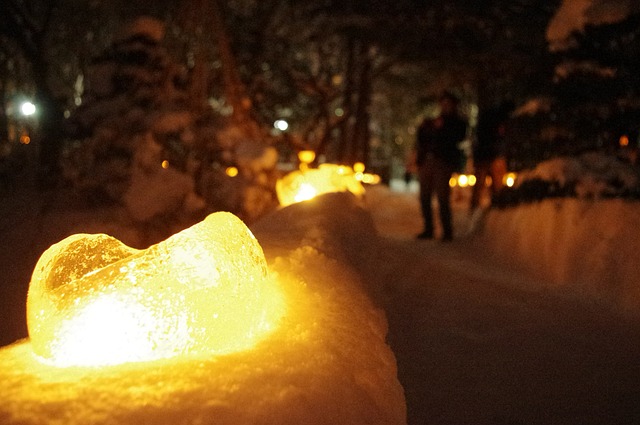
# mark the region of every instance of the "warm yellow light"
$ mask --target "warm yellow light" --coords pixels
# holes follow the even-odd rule
[[[365,169],[365,164],[361,162],[356,162],[353,166],[353,170],[357,173],[363,173]]]
[[[361,182],[367,184],[378,184],[381,182],[381,178],[379,175],[375,174],[368,173],[364,173],[363,172]]]
[[[517,174],[513,172],[508,172],[510,173],[505,174],[503,181],[504,185],[506,185],[508,187],[512,187],[516,184],[515,183],[517,176]]]
[[[305,169],[294,171],[286,175],[277,181],[276,186],[277,195],[281,205],[286,206],[298,202],[311,199],[316,196],[326,193],[348,191],[358,196],[364,194],[365,190],[361,182],[357,180],[356,176],[351,167],[341,165],[329,164],[322,164],[316,169]]]
[[[226,175],[230,177],[235,177],[238,175],[239,171],[237,167],[231,166],[229,167],[227,167],[225,171]]]
[[[449,185],[452,189],[454,187],[458,184],[458,180],[457,177],[453,176],[449,179]]]
[[[301,183],[299,190],[295,193],[294,198],[295,202],[300,202],[314,198],[317,194],[317,190],[309,183]]]
[[[468,182],[469,186],[475,186],[476,182],[477,184],[477,179],[475,175],[469,175],[468,178]]]
[[[20,143],[26,145],[30,144],[31,141],[30,136],[29,136],[25,134],[20,137]]]
[[[169,161],[167,160],[163,160],[161,164],[161,165],[163,169],[167,169],[169,166]]]
[[[462,174],[458,176],[457,182],[460,187],[467,187],[469,184],[468,178],[466,175]]]
[[[305,164],[309,164],[313,162],[315,158],[315,152],[311,150],[303,150],[298,152],[298,158],[301,163]]]
[[[56,366],[85,366],[108,365],[190,355],[206,355],[228,353],[250,348],[269,331],[273,329],[284,312],[284,303],[277,285],[267,273],[266,261],[259,243],[241,220],[229,213],[210,214],[205,220],[145,250],[136,250],[107,235],[73,235],[50,247],[40,258],[33,273],[27,301],[27,314],[29,334],[35,354]]]

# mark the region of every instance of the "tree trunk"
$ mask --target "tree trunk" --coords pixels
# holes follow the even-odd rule
[[[223,19],[221,7],[217,0],[210,0],[212,5],[212,29],[217,45],[220,58],[222,65],[222,74],[226,101],[233,109],[231,119],[233,123],[244,130],[248,136],[256,140],[261,138],[259,126],[252,115],[252,103],[249,97],[246,93],[246,89],[241,79],[237,63],[231,47],[231,42]]]
[[[188,88],[189,97],[191,105],[195,110],[200,111],[206,107],[209,94],[209,74],[207,66],[209,58],[208,50],[205,47],[210,40],[207,40],[205,30],[208,26],[207,17],[211,15],[210,11],[211,6],[208,0],[184,0],[181,5],[181,9],[178,16],[178,21],[183,31],[188,34],[191,42],[188,48],[187,54],[193,55],[193,67],[190,71],[190,78]]]
[[[8,120],[6,113],[6,104],[5,100],[6,86],[6,78],[3,78],[4,81],[0,81],[0,140],[0,144],[5,143],[9,141]]]
[[[357,103],[355,114],[354,130],[350,153],[348,160],[350,164],[360,161],[367,164],[369,157],[369,146],[370,132],[369,128],[370,120],[370,107],[372,95],[371,68],[371,58],[366,45],[363,49],[361,70],[360,70]]]
[[[354,93],[356,69],[356,55],[357,44],[352,36],[347,38],[347,59],[345,81],[345,87],[343,105],[344,114],[340,129],[340,133],[337,154],[337,162],[342,163],[346,163],[352,136],[353,99]]]
[[[34,80],[36,87],[36,102],[39,109],[39,127],[35,135],[36,143],[38,150],[38,161],[37,180],[38,186],[42,191],[56,186],[60,177],[60,158],[62,149],[64,117],[63,109],[49,87],[47,79],[48,68],[44,60],[37,59],[32,61],[34,69]]]

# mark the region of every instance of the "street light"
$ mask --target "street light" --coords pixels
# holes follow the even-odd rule
[[[274,127],[279,130],[281,131],[285,131],[288,129],[289,125],[287,121],[282,119],[281,119],[274,121]]]
[[[32,103],[28,101],[25,102],[21,104],[21,113],[25,116],[30,116],[36,113],[36,106]]]

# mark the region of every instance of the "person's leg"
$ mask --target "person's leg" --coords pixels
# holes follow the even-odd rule
[[[507,172],[507,163],[505,157],[501,156],[494,159],[490,166],[490,171],[492,179],[492,191],[491,193],[492,197],[498,192],[502,189],[504,177]]]
[[[451,189],[449,185],[449,180],[454,170],[453,168],[440,161],[435,169],[434,184],[434,189],[436,193],[439,205],[439,212],[443,230],[442,241],[449,241],[453,239],[453,233],[452,216],[450,200]]]
[[[478,163],[474,165],[475,172],[476,182],[472,190],[472,195],[470,205],[470,212],[473,213],[473,211],[481,205],[482,198],[486,192],[486,179],[489,174],[489,163],[485,161],[478,161]]]
[[[434,188],[433,187],[433,169],[431,164],[425,164],[418,169],[419,185],[419,196],[420,202],[424,225],[423,232],[417,237],[424,238],[432,238],[434,230],[433,227],[433,214],[431,206],[431,199]]]

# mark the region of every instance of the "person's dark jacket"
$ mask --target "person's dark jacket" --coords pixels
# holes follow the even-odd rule
[[[506,152],[505,140],[506,124],[513,106],[511,103],[506,103],[497,107],[481,111],[478,120],[476,132],[476,142],[474,145],[474,160],[478,162],[491,161],[500,156],[504,156]]]
[[[462,152],[457,145],[466,137],[467,124],[459,115],[450,115],[448,116],[440,116],[434,119],[426,119],[419,127],[417,133],[417,145],[416,164],[419,166],[424,164],[427,154],[430,153],[436,158],[443,160],[448,164],[457,168],[460,166],[462,159]]]

